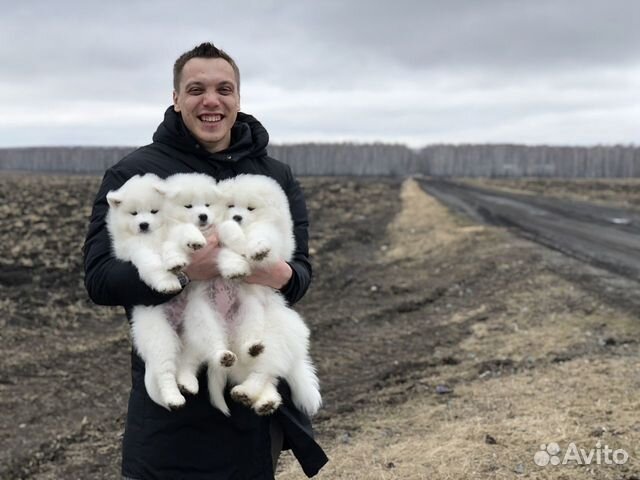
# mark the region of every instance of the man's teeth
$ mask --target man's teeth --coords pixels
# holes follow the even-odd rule
[[[221,120],[223,116],[219,115],[203,115],[199,117],[201,118],[200,119],[205,122],[216,122]]]

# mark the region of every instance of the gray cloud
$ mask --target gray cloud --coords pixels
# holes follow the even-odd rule
[[[166,0],[101,3],[65,0],[57,2],[26,1],[4,5],[0,23],[0,97],[6,117],[0,120],[0,146],[35,143],[128,143],[134,138],[149,138],[164,108],[170,103],[172,63],[181,52],[208,39],[230,52],[240,64],[243,78],[243,107],[272,122],[272,137],[281,141],[344,138],[413,141],[458,141],[462,132],[473,132],[473,139],[509,140],[534,135],[544,141],[545,133],[557,143],[621,141],[600,122],[619,122],[619,130],[634,141],[628,112],[623,108],[638,108],[637,92],[640,85],[640,35],[640,3],[633,0],[447,1],[275,1],[195,1],[184,4]],[[569,118],[594,138],[565,131],[565,141],[546,127]],[[515,127],[505,128],[505,122],[528,129],[519,136]]]

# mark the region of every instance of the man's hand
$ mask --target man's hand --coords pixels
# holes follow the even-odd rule
[[[279,262],[267,268],[255,270],[252,274],[245,279],[246,283],[258,284],[271,287],[278,290],[285,286],[289,281],[293,274],[292,270],[288,263],[281,259]]]
[[[217,236],[212,234],[207,237],[207,244],[202,248],[195,251],[191,256],[190,264],[183,269],[191,280],[209,280],[219,275],[217,263],[217,259],[220,249]]]

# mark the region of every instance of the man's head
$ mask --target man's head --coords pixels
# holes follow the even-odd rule
[[[210,152],[217,152],[225,149],[229,146],[231,135],[231,128],[235,122],[240,106],[239,84],[240,78],[238,67],[230,56],[210,43],[204,43],[180,56],[174,66],[174,82],[173,101],[175,111],[181,113],[185,125],[197,140]]]

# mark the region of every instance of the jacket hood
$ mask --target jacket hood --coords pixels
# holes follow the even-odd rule
[[[239,112],[231,131],[231,142],[228,148],[220,152],[210,153],[200,144],[186,127],[180,113],[176,112],[171,105],[166,111],[163,122],[159,125],[153,136],[153,141],[168,145],[191,155],[218,161],[235,162],[247,156],[258,157],[266,155],[266,150],[269,140],[268,132],[257,119],[250,115]]]

